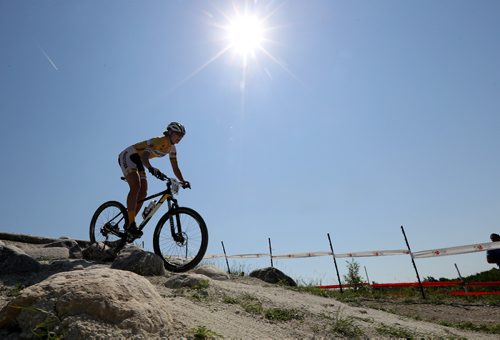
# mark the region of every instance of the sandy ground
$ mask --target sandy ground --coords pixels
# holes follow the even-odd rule
[[[182,325],[178,330],[178,336],[185,335],[187,330],[203,326],[226,338],[252,338],[257,339],[282,338],[328,338],[341,336],[354,337],[433,337],[457,337],[475,339],[498,339],[498,335],[470,332],[440,325],[435,322],[420,321],[415,319],[416,311],[409,317],[363,306],[351,306],[335,300],[264,283],[258,279],[248,278],[235,278],[230,281],[211,281],[209,287],[197,290],[187,289],[175,291],[162,286],[163,278],[150,278],[167,303],[171,304],[175,317]],[[302,317],[289,321],[275,321],[267,319],[264,312],[256,313],[246,311],[242,304],[226,302],[232,299],[237,300],[248,300],[261,303],[264,310],[275,308],[295,311]],[[491,318],[499,320],[500,308],[483,306],[485,313],[491,313],[493,308],[496,314],[490,314]],[[419,313],[427,314],[427,308],[422,308]],[[466,309],[462,309],[460,314],[465,314]],[[450,307],[455,308],[459,311],[461,307]],[[441,310],[442,314],[448,310]]]
[[[194,289],[171,289],[164,286],[165,282],[172,273],[164,277],[147,277],[170,307],[175,324],[173,338],[194,336],[196,330],[207,329],[217,335],[225,338],[264,339],[301,339],[347,337],[394,338],[447,338],[498,339],[499,335],[468,331],[441,325],[441,321],[468,322],[487,324],[497,324],[500,319],[500,307],[477,304],[463,305],[441,305],[421,303],[409,303],[395,300],[391,301],[359,300],[349,305],[336,300],[265,283],[257,279],[246,277],[235,277],[227,281],[210,281],[206,287]],[[0,276],[0,309],[18,293],[20,285],[28,286],[46,278],[50,273],[10,276]],[[50,261],[52,256],[60,256],[60,252],[46,253],[37,245],[17,245],[27,252],[41,256],[44,261]],[[270,318],[281,310],[286,316],[291,316],[291,320],[281,321]]]

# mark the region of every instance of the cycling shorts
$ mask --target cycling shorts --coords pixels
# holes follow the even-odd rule
[[[132,172],[138,172],[141,179],[146,179],[146,174],[144,166],[137,151],[133,147],[129,147],[120,153],[118,158],[118,162],[125,177]]]

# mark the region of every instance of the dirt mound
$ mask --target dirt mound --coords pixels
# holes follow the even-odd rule
[[[117,337],[161,337],[165,334],[172,338],[191,337],[215,337],[257,339],[358,337],[449,338],[497,339],[499,334],[468,331],[439,324],[445,315],[457,322],[467,321],[478,324],[488,315],[488,320],[498,320],[500,316],[500,307],[478,306],[471,308],[464,306],[441,306],[438,312],[429,314],[434,306],[424,304],[412,306],[413,313],[402,315],[409,305],[403,301],[394,302],[397,307],[386,308],[372,301],[359,301],[347,304],[331,298],[314,295],[291,288],[267,283],[255,278],[233,276],[223,280],[202,278],[194,285],[173,285],[168,288],[166,283],[174,276],[173,272],[158,276],[142,277],[130,272],[112,269],[109,263],[94,264],[79,260],[45,258],[41,271],[20,274],[0,275],[0,318],[4,325],[14,325],[19,328],[8,330],[0,324],[0,338],[18,338],[21,332],[27,334],[35,328],[37,319],[30,314],[34,310],[48,317],[42,310],[51,313],[58,318],[61,326],[55,330],[57,335],[83,337],[102,337],[105,333]],[[44,243],[32,244],[9,240],[2,240],[7,245],[14,244],[27,253],[37,254]],[[29,307],[16,311],[11,310],[14,305]],[[57,275],[54,270],[63,271]],[[203,271],[198,271],[198,275],[202,276]]]
[[[172,323],[168,304],[164,303],[152,284],[139,275],[126,271],[103,268],[79,270],[56,274],[39,283],[25,289],[0,311],[0,328],[21,328],[21,336],[30,336],[34,330],[42,333],[41,324],[47,325],[54,333],[64,334],[67,338],[87,338],[97,335],[104,338],[115,337],[129,337],[136,335],[147,337],[152,335],[167,336]]]

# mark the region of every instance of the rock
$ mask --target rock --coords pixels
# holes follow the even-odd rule
[[[168,302],[161,297],[149,281],[133,273],[126,271],[99,268],[73,271],[56,274],[39,283],[24,289],[20,295],[8,303],[0,312],[0,329],[17,328],[21,330],[20,337],[33,337],[32,330],[42,323],[49,324],[52,320],[51,329],[56,335],[67,339],[112,338],[127,338],[142,339],[166,337],[171,333],[172,325],[172,320],[168,310]]]
[[[106,246],[102,243],[94,243],[89,246],[82,251],[82,255],[83,259],[91,261],[106,262],[112,261],[117,257],[113,250]]]
[[[68,248],[64,247],[53,247],[49,248],[39,247],[28,247],[23,250],[26,254],[40,261],[45,261],[59,259],[66,259],[70,257],[70,253]]]
[[[3,245],[0,245],[0,275],[9,274],[23,273],[30,272],[38,272],[41,267],[40,263],[15,246],[8,246],[3,243]]]
[[[168,288],[172,288],[174,289],[187,287],[188,288],[200,287],[205,285],[211,280],[207,276],[200,274],[179,274],[173,276],[166,281],[164,285]]]
[[[275,284],[277,283],[286,285],[291,286],[297,286],[296,282],[291,278],[276,268],[269,267],[267,268],[261,269],[253,271],[248,276],[258,278],[266,282]]]
[[[69,258],[75,259],[79,259],[83,258],[82,253],[82,251],[80,247],[76,241],[69,239],[62,239],[61,237],[61,240],[47,244],[44,246],[45,248],[58,247],[64,247],[68,249],[69,249]]]
[[[18,242],[30,244],[46,244],[50,243],[55,242],[61,239],[67,239],[66,237],[62,237],[58,239],[42,237],[34,236],[30,235],[18,234],[6,233],[0,232],[0,239],[3,240]],[[91,244],[89,241],[81,240],[75,240],[80,246],[84,248],[89,246]]]
[[[20,242],[32,244],[44,244],[49,243],[54,241],[55,239],[48,238],[29,235],[17,234],[5,233],[1,233],[0,231],[0,239],[4,240]]]
[[[223,281],[224,280],[229,280],[230,278],[229,274],[222,270],[214,266],[200,266],[191,271],[193,272],[191,273],[201,274],[206,276],[212,279],[217,280]]]
[[[145,251],[139,248],[132,246],[127,246],[121,251],[113,262],[111,268],[131,271],[137,274],[145,276],[164,275],[166,273],[163,260],[157,255],[153,253]]]
[[[85,260],[77,259],[71,259],[69,260],[59,260],[53,261],[48,265],[46,265],[46,268],[50,271],[60,272],[88,268],[86,267],[94,266],[95,264],[91,262]]]

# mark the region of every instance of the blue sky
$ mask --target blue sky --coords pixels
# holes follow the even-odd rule
[[[1,177],[0,231],[88,239],[88,225],[95,208],[108,199],[124,201],[128,188],[120,179],[117,155],[127,146],[162,133],[169,121],[184,122],[188,134],[178,146],[180,168],[194,189],[181,192],[180,202],[199,211],[205,217],[210,233],[209,253],[220,253],[223,239],[230,254],[267,252],[267,238],[271,237],[275,254],[329,250],[326,234],[331,233],[336,252],[406,248],[399,226],[404,225],[413,251],[489,241],[490,232],[499,232],[500,116],[500,23],[499,1],[257,1],[0,1],[0,140],[4,147]],[[231,50],[207,64],[227,43],[221,29],[236,8],[267,17],[264,47],[269,55],[257,49],[243,73],[242,58]],[[491,268],[482,253],[417,261],[422,276],[456,277],[454,262],[465,275]],[[382,282],[415,280],[408,256],[356,259],[368,269],[371,280]],[[275,261],[277,266],[296,278],[336,282],[331,258]],[[241,260],[233,265],[254,268],[268,264],[267,260]],[[167,158],[154,160],[152,164],[172,174]],[[150,194],[163,189],[162,182],[150,180]],[[143,239],[151,249],[152,224]],[[341,271],[345,272],[345,260],[339,260]]]

